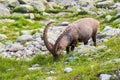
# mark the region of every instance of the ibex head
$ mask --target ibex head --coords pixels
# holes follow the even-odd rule
[[[48,41],[47,32],[48,34],[48,29],[53,22],[54,21],[52,21],[48,23],[45,27],[43,34],[43,39],[45,44],[47,48],[53,56],[55,61],[56,60],[57,60],[59,55],[63,50],[64,48],[60,46],[59,46],[61,38],[65,35],[68,30],[66,30],[59,36],[54,45]]]

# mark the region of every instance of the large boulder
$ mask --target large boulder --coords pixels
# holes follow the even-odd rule
[[[108,8],[113,5],[114,5],[114,0],[104,0],[106,1],[98,2],[96,5],[96,7],[101,8]]]
[[[13,8],[20,5],[19,1],[17,0],[8,0],[8,6],[12,8]]]
[[[32,41],[33,39],[31,35],[21,35],[23,36],[19,36],[17,40],[18,41],[22,42],[23,43],[28,41]]]
[[[5,4],[0,3],[0,16],[7,16],[5,15],[9,16],[10,15],[10,11]]]
[[[45,9],[44,3],[40,0],[33,0],[30,4],[32,7],[33,5],[33,8],[39,12],[40,11],[44,11]]]
[[[31,6],[26,4],[27,5],[22,5],[15,7],[13,11],[16,12],[26,13],[27,12],[33,12],[34,10],[35,9]]]

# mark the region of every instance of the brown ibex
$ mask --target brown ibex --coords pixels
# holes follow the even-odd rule
[[[71,48],[71,50],[74,50],[75,45],[76,47],[77,42],[84,42],[85,46],[87,44],[89,39],[92,37],[93,43],[94,41],[94,46],[96,46],[96,38],[97,32],[100,22],[92,18],[85,18],[78,20],[74,22],[73,23],[68,25],[68,26],[60,36],[59,36],[54,45],[48,41],[47,35],[48,29],[48,28],[52,22],[49,22],[46,26],[44,30],[43,37],[44,42],[47,48],[52,54],[54,58],[54,60],[57,60],[60,53],[66,48],[67,53],[69,52],[69,48]]]

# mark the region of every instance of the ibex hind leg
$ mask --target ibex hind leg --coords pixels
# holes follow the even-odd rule
[[[94,46],[96,46],[96,35],[95,33],[92,37],[93,43],[94,41]]]

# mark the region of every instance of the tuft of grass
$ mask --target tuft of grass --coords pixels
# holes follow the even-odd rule
[[[30,20],[26,19],[23,17],[8,17],[16,20],[14,21],[16,22],[9,22],[1,23],[0,26],[1,30],[0,28],[0,34],[6,34],[8,38],[6,39],[9,40],[15,41],[18,36],[19,36],[21,31],[24,30],[33,30],[38,28],[42,28],[43,26],[44,25],[38,22],[40,21],[36,21],[32,22]]]
[[[50,13],[58,13],[63,11],[60,9],[46,9],[45,12]]]

